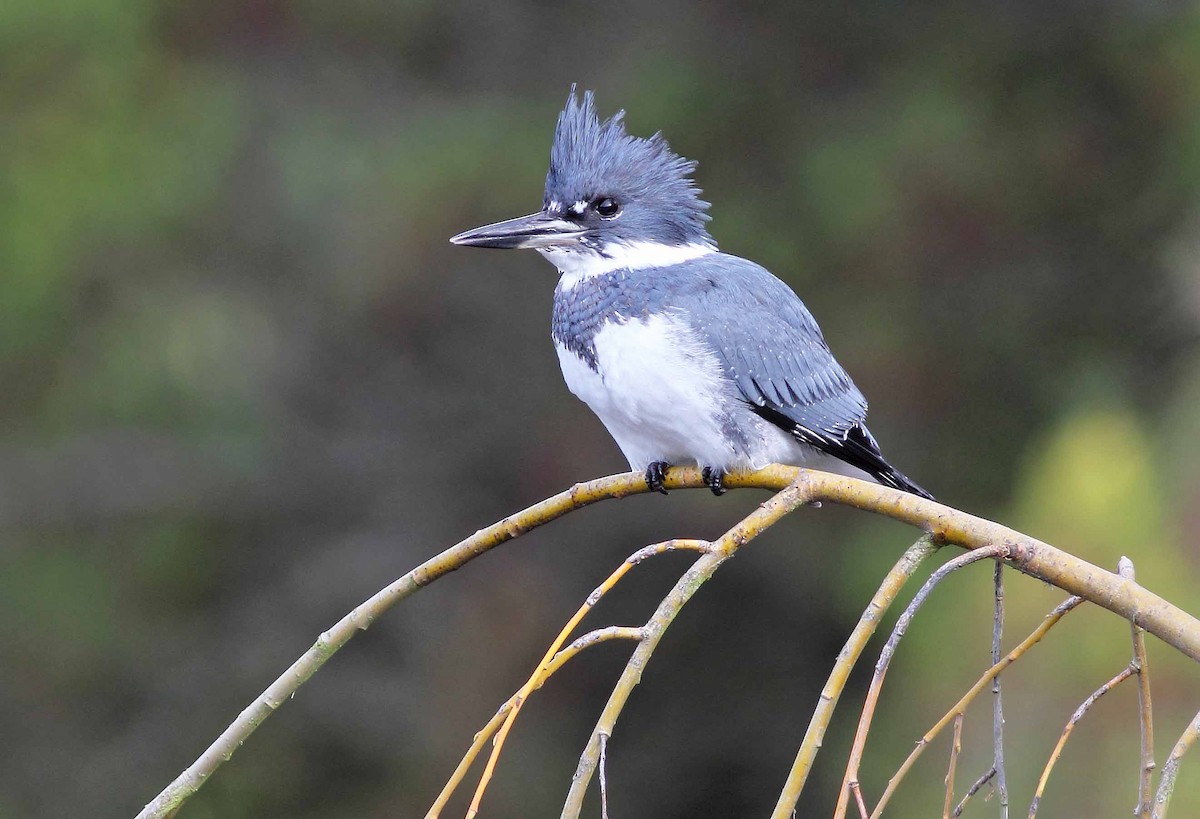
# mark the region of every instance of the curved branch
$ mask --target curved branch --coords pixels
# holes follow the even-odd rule
[[[1040,776],[1028,814],[1029,819],[1035,819],[1046,784],[1054,766],[1059,758],[1067,741],[1075,726],[1100,698],[1129,677],[1137,673],[1132,665],[1128,665],[1120,672],[1096,690],[1077,708],[1068,721]]]
[[[1198,712],[1181,735],[1172,749],[1163,768],[1158,788],[1156,792],[1154,803],[1153,819],[1166,819],[1168,805],[1174,790],[1179,768],[1183,757],[1200,736],[1200,712]]]
[[[137,819],[158,819],[172,816],[272,713],[284,703],[322,666],[357,633],[368,628],[376,618],[422,587],[459,568],[492,548],[577,509],[605,499],[619,498],[648,491],[644,478],[639,472],[603,478],[576,485],[479,531],[430,559],[387,586],[351,611],[317,639],[316,643],[285,671],[243,711],[201,755],[139,813]],[[689,474],[674,470],[666,485],[670,488],[705,486],[698,469]]]
[[[1138,801],[1133,814],[1140,819],[1150,819],[1152,806],[1152,779],[1155,766],[1151,690],[1144,631],[1134,620],[1131,624],[1133,652],[1131,666],[1137,674],[1139,686],[1138,691],[1141,761],[1139,780]],[[1122,577],[1135,580],[1134,564],[1128,557],[1122,556],[1118,564],[1118,574]]]
[[[863,753],[884,680],[895,652],[910,623],[936,586],[951,573],[980,560],[990,558],[1001,559],[1007,555],[1007,546],[995,545],[979,549],[950,560],[935,571],[922,586],[899,618],[877,661],[854,739],[835,812],[836,819],[844,819],[850,793],[860,794],[858,774]]]
[[[836,503],[872,512],[925,529],[946,542],[969,549],[978,549],[994,544],[1003,544],[1010,550],[1005,562],[1024,573],[1043,580],[1069,593],[1077,595],[1139,625],[1194,660],[1200,661],[1200,620],[1130,580],[1007,527],[900,491],[854,479],[801,470],[813,489],[813,500]]]
[[[850,478],[777,464],[754,472],[729,474],[724,482],[727,488],[783,489],[794,483],[802,484],[812,501],[826,501],[869,511],[924,529],[939,540],[972,549],[1003,542],[1009,549],[1009,565],[1095,603],[1139,625],[1193,659],[1200,660],[1200,621],[1135,583],[999,524],[897,490]],[[169,817],[242,745],[252,732],[360,630],[368,628],[374,619],[423,586],[456,569],[494,547],[577,509],[602,500],[649,492],[642,473],[626,473],[582,483],[477,532],[385,587],[321,634],[315,644],[262,692],[188,768],[160,793],[138,814],[138,819]],[[672,468],[663,482],[667,489],[702,488],[704,484],[699,468]]]
[[[640,681],[642,672],[665,632],[687,602],[724,562],[734,555],[739,548],[791,511],[810,500],[807,489],[800,480],[772,497],[711,545],[711,549],[700,557],[684,574],[644,626],[644,636],[625,667],[600,717],[582,754],[561,814],[562,819],[577,819],[581,811],[585,794],[598,764],[601,743],[611,736],[617,720],[634,688]]]
[[[940,547],[931,536],[925,536],[909,547],[885,578],[838,655],[833,669],[822,691],[807,730],[788,777],[772,814],[772,819],[788,819],[792,817],[831,718],[851,672],[878,624],[900,591],[925,559]]]
[[[1068,613],[1083,602],[1083,598],[1072,596],[1056,606],[1030,634],[1006,656],[986,671],[952,708],[919,739],[907,758],[888,783],[875,810],[875,815],[880,815],[901,782],[923,751],[953,719],[964,714],[967,707],[987,686],[988,682],[1019,659]],[[993,767],[972,786],[959,808],[963,807],[968,798],[988,781],[997,776],[997,768]],[[1007,802],[1001,806],[1007,811]]]
[[[711,548],[708,542],[690,539],[674,539],[642,548],[628,558],[598,587],[587,598],[559,633],[526,683],[512,698],[512,705],[493,743],[493,748],[473,798],[467,815],[469,819],[477,814],[481,800],[493,773],[507,736],[521,709],[530,694],[541,687],[557,667],[551,668],[551,662],[574,629],[607,592],[611,590],[630,569],[652,556],[678,550],[707,551]],[[640,629],[624,629],[634,634],[630,639],[641,640],[643,635]],[[439,809],[437,803],[426,819],[435,819]],[[449,793],[443,790],[443,797],[439,797],[439,802],[449,798]],[[584,636],[581,640],[593,635],[600,635],[603,630]]]
[[[437,799],[426,815],[426,819],[437,819],[484,745],[501,727],[512,712],[522,703],[525,696],[523,688],[505,702],[487,724],[474,736],[472,744],[458,765]],[[584,649],[600,643],[612,640],[639,640],[643,637],[641,628],[609,626],[588,632],[575,639],[570,645],[555,654],[551,661],[539,667],[540,679],[538,687],[542,685],[568,661]]]

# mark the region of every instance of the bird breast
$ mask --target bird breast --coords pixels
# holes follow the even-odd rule
[[[588,404],[609,430],[634,469],[641,469],[656,460],[722,466],[733,462],[738,446],[731,434],[731,383],[724,376],[719,361],[682,317],[662,313],[636,319],[608,319],[598,327],[585,356],[557,338],[556,347],[566,383],[573,393]]]

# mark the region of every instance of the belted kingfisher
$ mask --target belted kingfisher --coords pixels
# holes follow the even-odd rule
[[[477,247],[536,249],[561,272],[553,303],[552,335],[567,387],[597,414],[634,470],[644,470],[649,488],[663,492],[664,471],[672,465],[700,465],[708,488],[721,495],[723,477],[731,470],[760,468],[771,462],[813,466],[829,455],[885,484],[926,498],[932,496],[886,462],[866,424],[867,401],[832,354],[809,310],[789,287],[758,264],[719,251],[705,226],[709,207],[690,177],[697,164],[672,152],[660,132],[646,140],[626,134],[622,111],[602,122],[597,115],[592,91],[579,98],[574,87],[558,118],[541,212],[458,233],[450,242]]]

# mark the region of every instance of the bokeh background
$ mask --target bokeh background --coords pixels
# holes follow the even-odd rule
[[[0,817],[131,816],[194,758],[261,689],[355,603],[456,539],[576,481],[625,468],[605,430],[563,387],[547,333],[555,272],[535,255],[451,248],[452,232],[538,208],[554,119],[572,82],[596,89],[602,111],[626,108],[633,133],[664,132],[679,152],[696,159],[720,246],[765,264],[800,291],[872,404],[872,426],[892,460],[950,504],[1012,524],[1106,567],[1130,554],[1144,584],[1196,612],[1200,598],[1200,8],[1184,3],[684,3],[641,4],[131,0],[5,0],[0,22]],[[680,492],[593,507],[508,545],[416,595],[339,653],[186,807],[183,817],[419,817],[478,729],[517,686],[578,602],[630,551],[668,535],[715,536],[764,497]],[[836,651],[885,570],[914,536],[906,527],[830,507],[798,513],[749,548],[698,595],[664,641],[609,746],[613,816],[765,816],[769,813]],[[919,616],[890,676],[863,780],[872,799],[917,738],[987,664],[991,572],[980,565],[952,581]],[[1018,814],[1070,710],[1128,659],[1128,627],[1103,611],[1076,612],[1009,677],[1009,782]],[[555,816],[586,737],[628,650],[612,644],[582,658],[538,694],[519,722],[484,806],[487,817]],[[1114,691],[1078,729],[1045,796],[1041,816],[1128,815],[1136,793],[1135,690]],[[1200,669],[1152,639],[1160,762],[1200,700]],[[641,567],[595,615],[594,624],[641,622],[686,563],[670,555]],[[829,811],[865,680],[858,674],[833,726],[799,815]],[[946,742],[930,751],[897,804],[896,816],[930,815],[940,806]],[[1016,575],[1009,581],[1009,643],[1021,637],[1062,594]],[[960,789],[988,764],[987,704],[966,720]],[[1173,813],[1200,812],[1200,758],[1184,767]],[[994,798],[966,815],[996,816]]]

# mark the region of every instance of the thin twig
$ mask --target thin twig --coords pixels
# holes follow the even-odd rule
[[[515,705],[516,699],[515,695],[504,703],[488,723],[474,735],[472,743],[426,815],[426,819],[437,819],[447,803],[484,746],[500,727],[507,715]]]
[[[636,565],[653,556],[676,550],[708,551],[710,546],[707,542],[693,539],[675,539],[644,547],[629,557],[598,587],[593,591],[559,633],[548,649],[532,675],[514,697],[513,707],[509,711],[493,743],[493,748],[474,795],[467,814],[467,819],[475,816],[494,771],[508,734],[524,703],[532,692],[541,687],[548,675],[545,669],[566,640],[591,609]]]
[[[1131,621],[1131,631],[1133,650],[1131,663],[1138,676],[1138,695],[1141,747],[1138,801],[1133,814],[1141,819],[1147,819],[1151,816],[1153,792],[1152,778],[1155,767],[1151,689],[1144,630],[1138,625],[1136,615]],[[1128,557],[1122,556],[1118,564],[1118,575],[1132,581],[1136,580],[1134,564]]]
[[[963,714],[969,705],[986,687],[995,676],[1018,660],[1069,612],[1083,602],[1082,598],[1072,596],[1056,606],[1026,638],[1003,658],[985,672],[952,708],[919,739],[907,758],[888,783],[872,816],[879,817],[902,781],[924,750],[958,715]]]
[[[661,603],[644,628],[644,637],[636,648],[617,682],[582,754],[562,811],[562,819],[577,819],[581,811],[587,788],[598,764],[599,736],[603,734],[611,737],[617,720],[634,688],[640,681],[642,672],[665,632],[682,608],[723,563],[735,554],[739,548],[786,515],[811,499],[806,482],[800,479],[768,500],[712,544],[711,549],[705,553],[688,569]]]
[[[860,815],[860,819],[868,819],[868,812],[864,800],[859,782],[855,780],[850,783],[849,787],[854,796],[856,805]]]
[[[1175,784],[1182,758],[1200,736],[1200,712],[1198,712],[1181,735],[1173,747],[1163,767],[1158,789],[1155,796],[1152,819],[1166,819],[1167,809],[1174,790]]]
[[[472,744],[426,815],[426,819],[437,819],[454,792],[486,743],[500,728],[517,703],[521,692],[517,692],[502,706],[487,724],[474,736]],[[543,683],[567,662],[583,650],[599,643],[617,639],[639,641],[643,635],[640,628],[611,626],[591,631],[575,639],[570,645],[558,652],[550,662],[541,668]]]
[[[1129,665],[1095,691],[1077,708],[1068,721],[1040,776],[1028,814],[1028,819],[1035,819],[1046,784],[1054,766],[1059,758],[1066,743],[1075,726],[1098,699],[1128,678],[1136,673],[1132,665]]]
[[[1009,811],[1009,801],[1007,787],[1003,736],[1004,720],[1000,674],[996,674],[992,682],[993,706],[993,762],[992,769],[995,773],[995,787],[999,803],[1000,819],[1008,819]],[[991,657],[993,665],[1000,663],[1003,628],[1005,616],[1005,602],[1002,561],[996,561],[994,573],[994,615]]]
[[[970,787],[962,799],[955,807],[951,816],[956,818],[961,816],[968,801],[984,786],[993,779],[996,774],[996,768],[990,768],[981,775]]]
[[[868,690],[850,754],[835,813],[835,819],[844,819],[847,807],[850,783],[858,781],[859,769],[868,734],[886,674],[895,651],[913,618],[938,583],[955,571],[983,559],[999,559],[1008,555],[1008,545],[999,544],[978,549],[950,560],[934,572],[926,581],[898,619],[888,640],[881,652]]]
[[[945,780],[946,790],[943,811],[943,819],[950,819],[954,802],[953,798],[955,777],[958,757],[961,751],[961,738],[964,715],[960,713],[956,717],[954,723],[954,730],[947,773]]]
[[[772,819],[788,819],[792,816],[817,754],[822,745],[824,735],[850,674],[882,618],[900,591],[925,559],[934,553],[940,545],[928,534],[910,546],[892,568],[869,603],[837,657],[834,667],[822,691],[801,745],[772,815]]]
[[[599,738],[600,750],[598,773],[601,798],[602,815],[602,819],[609,819],[608,808],[608,797],[606,771],[606,751],[608,736],[602,733]]]

